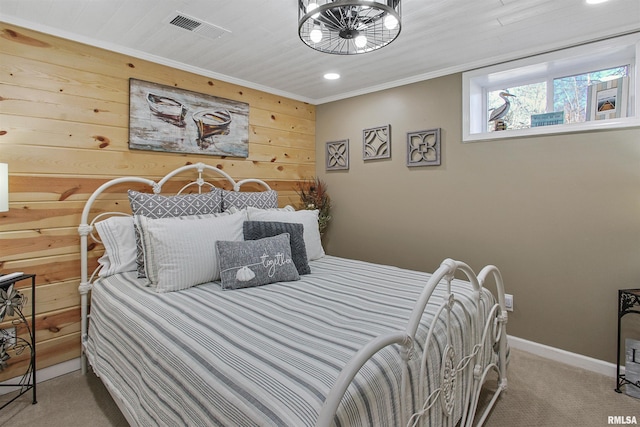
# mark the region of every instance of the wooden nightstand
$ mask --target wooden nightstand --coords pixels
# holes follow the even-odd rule
[[[19,274],[4,280],[0,275],[0,323],[5,321],[5,317],[14,317],[10,326],[0,330],[0,369],[4,369],[12,357],[23,354],[26,350],[30,352],[30,360],[26,371],[17,382],[0,384],[0,387],[12,387],[19,390],[19,394],[1,406],[1,410],[31,389],[33,393],[32,404],[36,404],[36,353],[35,330],[35,274]],[[20,291],[15,289],[15,283],[21,281],[31,279],[31,322],[23,315],[23,309],[27,299]],[[17,334],[18,328],[27,328],[27,337]]]

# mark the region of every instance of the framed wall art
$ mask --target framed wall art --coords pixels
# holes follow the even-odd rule
[[[385,126],[377,127],[363,130],[363,160],[367,160],[389,158],[391,157],[391,128],[389,124]]]
[[[249,136],[249,104],[177,88],[131,78],[130,85],[129,149],[239,157],[248,158]]]
[[[587,98],[587,103],[586,120],[590,121],[626,117],[628,105],[628,77],[625,76],[612,80],[591,85],[588,87]]]
[[[440,128],[407,133],[407,166],[411,167],[418,166],[437,166],[441,164],[441,155]]]
[[[345,140],[329,142],[326,143],[326,171],[337,170],[349,170],[349,140],[345,138]]]

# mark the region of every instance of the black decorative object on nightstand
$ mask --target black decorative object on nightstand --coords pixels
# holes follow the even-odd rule
[[[640,289],[624,289],[618,291],[618,325],[617,348],[617,361],[616,392],[621,393],[620,387],[624,385],[630,385],[636,387],[640,390],[640,381],[630,381],[625,374],[620,374],[620,369],[621,328],[621,322],[623,317],[627,314],[631,313],[640,314]]]
[[[29,363],[26,371],[17,382],[0,383],[0,387],[12,387],[19,390],[19,394],[3,404],[0,409],[5,407],[30,390],[34,393],[32,403],[36,405],[36,360],[35,325],[35,274],[16,274],[0,276],[0,323],[5,322],[5,317],[14,317],[9,326],[0,330],[0,371],[4,370],[10,362],[11,358],[22,354],[26,351],[30,353]],[[31,322],[23,315],[23,309],[28,300],[20,290],[15,289],[16,282],[31,279]],[[19,334],[18,330],[24,327],[27,331],[27,335]]]

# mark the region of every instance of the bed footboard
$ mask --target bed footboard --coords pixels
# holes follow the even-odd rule
[[[321,409],[316,427],[329,427],[332,423],[342,399],[350,385],[364,364],[378,352],[389,345],[400,345],[403,364],[401,406],[403,425],[412,426],[426,425],[430,417],[436,415],[442,419],[441,425],[481,426],[501,393],[507,386],[506,371],[507,363],[506,358],[507,350],[506,333],[507,313],[505,305],[503,280],[499,271],[495,266],[487,266],[477,276],[469,266],[462,262],[446,259],[430,278],[415,305],[405,330],[379,336],[357,352],[355,356],[342,371],[331,390]],[[470,336],[464,338],[470,343],[463,346],[457,345],[452,338],[452,310],[455,305],[462,305],[452,290],[451,283],[456,272],[461,272],[472,285],[476,308],[474,312],[464,310],[470,324]],[[429,327],[429,332],[420,353],[418,396],[413,396],[420,407],[412,407],[412,390],[409,384],[409,363],[416,355],[416,334],[424,312],[436,286],[443,281],[447,284],[447,296],[439,304],[439,308]],[[436,322],[443,322],[446,333],[446,342],[441,354],[439,377],[435,386],[428,387],[426,379],[427,357],[434,344],[434,333]],[[489,402],[480,414],[476,414],[480,393],[491,372],[497,373],[498,385]],[[488,301],[483,290],[487,279],[495,282],[497,302]],[[457,393],[463,396],[462,400],[456,398]]]

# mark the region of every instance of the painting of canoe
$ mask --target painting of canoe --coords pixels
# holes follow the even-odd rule
[[[129,149],[239,157],[248,158],[248,124],[249,108],[248,104],[210,95],[131,78],[130,83]]]
[[[205,110],[194,113],[192,117],[198,129],[198,145],[207,147],[211,144],[215,144],[215,136],[220,135],[225,135],[229,133],[229,128],[232,118],[228,110]]]
[[[152,93],[148,93],[147,97],[147,101],[149,105],[149,108],[153,114],[160,119],[179,127],[184,127],[186,124],[184,120],[186,115],[187,110],[186,106],[175,100],[174,99],[162,96]]]

